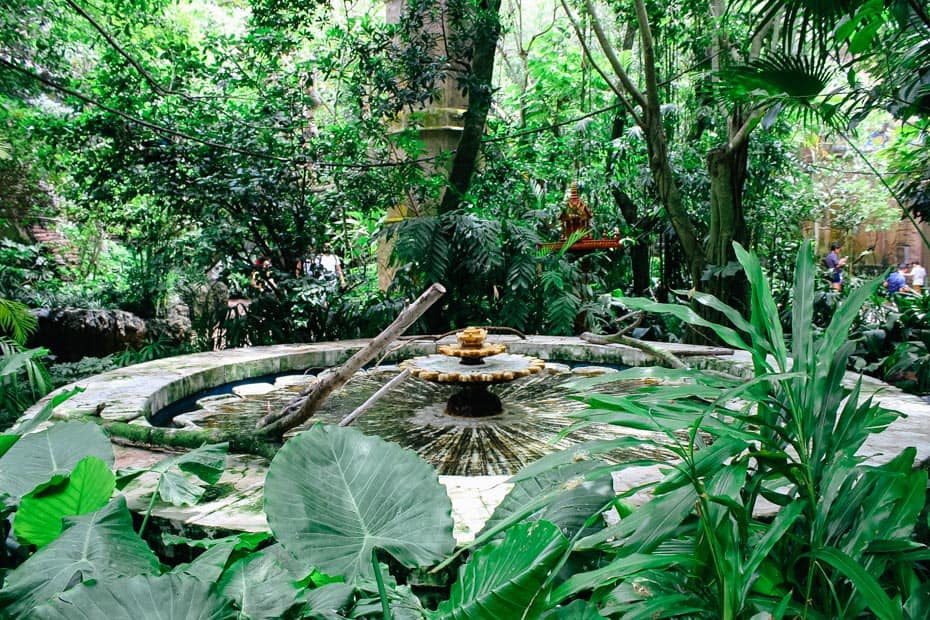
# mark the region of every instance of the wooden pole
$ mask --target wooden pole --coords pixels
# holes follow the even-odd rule
[[[434,303],[447,291],[441,284],[434,283],[416,300],[403,310],[393,322],[367,345],[355,354],[340,367],[322,377],[306,389],[280,411],[269,414],[260,419],[257,425],[258,432],[266,436],[281,437],[289,430],[303,423],[315,413],[331,393],[346,383],[357,371],[374,358],[382,354],[395,339],[402,334]]]
[[[352,424],[360,417],[388,392],[410,376],[410,369],[405,369],[379,389],[361,405],[352,412],[344,417],[337,426],[347,426]]]

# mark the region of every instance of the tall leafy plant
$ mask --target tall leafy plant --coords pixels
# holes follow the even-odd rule
[[[733,326],[709,323],[687,306],[624,298],[617,301],[627,307],[675,315],[685,322],[713,330],[722,341],[747,353],[752,361],[752,378],[734,380],[701,370],[632,369],[610,377],[620,380],[649,378],[663,383],[626,396],[592,396],[580,424],[599,422],[665,433],[678,460],[669,474],[651,488],[651,499],[614,525],[574,543],[575,550],[602,551],[607,563],[594,571],[574,575],[553,592],[551,605],[589,591],[602,612],[632,617],[748,618],[753,617],[855,618],[867,614],[882,618],[923,618],[929,611],[922,572],[915,561],[927,556],[927,549],[910,539],[924,502],[927,472],[913,470],[915,451],[909,447],[884,465],[868,465],[858,453],[869,435],[884,428],[897,417],[862,395],[860,382],[848,388],[843,382],[848,357],[854,345],[845,337],[861,306],[879,284],[876,280],[851,293],[822,334],[811,326],[816,268],[809,243],[804,244],[797,257],[789,348],[759,258],[737,245],[734,250],[751,283],[751,309],[748,319],[710,295],[696,293],[694,300],[723,314]],[[603,442],[597,449],[610,449],[613,442]]]

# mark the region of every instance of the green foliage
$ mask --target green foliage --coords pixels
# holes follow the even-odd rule
[[[111,467],[114,461],[113,452],[109,440],[97,424],[86,422],[66,422],[55,424],[46,430],[24,436],[0,459],[0,492],[17,500],[57,476],[66,476],[84,457],[91,456],[99,458]]]
[[[567,541],[556,526],[544,519],[535,522],[518,525],[511,529],[501,541],[487,545],[474,554],[468,563],[460,569],[458,580],[453,585],[449,596],[430,617],[435,620],[483,620],[492,618],[521,617],[536,605],[542,608],[545,595],[544,587],[550,572],[566,549]]]
[[[35,607],[44,603],[54,596],[84,581],[111,579],[116,577],[155,573],[159,565],[156,557],[132,530],[132,518],[122,497],[111,501],[107,506],[88,515],[66,518],[64,531],[58,538],[38,551],[8,575],[0,594],[0,606],[10,618],[25,617]]]
[[[51,390],[52,383],[49,374],[41,360],[49,351],[43,348],[25,349],[19,344],[0,337],[0,419],[3,427],[7,426],[29,406]]]
[[[36,330],[37,326],[37,319],[29,311],[28,307],[21,303],[7,299],[0,298],[0,329],[10,334],[14,342],[19,345],[24,345],[28,336]]]
[[[144,531],[157,498],[171,505],[182,506],[196,505],[205,492],[205,488],[194,482],[194,478],[208,484],[216,484],[225,468],[227,444],[208,444],[181,455],[165,459],[148,468],[121,471],[117,484],[118,488],[123,489],[144,473],[152,472],[157,474],[157,482],[150,498],[149,505],[139,529],[140,535]]]
[[[406,567],[428,566],[438,561],[453,549],[451,505],[433,470],[415,455],[381,439],[363,436],[355,430],[316,425],[286,443],[275,457],[269,470],[265,487],[265,503],[270,527],[275,535],[292,554],[306,558],[323,571],[343,575],[349,580],[374,577],[370,553],[376,548],[388,553]],[[313,477],[300,474],[307,471],[318,472]]]
[[[115,478],[108,464],[98,458],[92,456],[84,458],[76,464],[70,474],[59,480],[57,475],[49,486],[40,486],[22,498],[13,525],[14,533],[20,542],[41,547],[51,542],[61,533],[63,517],[80,515],[95,511],[108,503],[115,486]]]
[[[88,583],[72,589],[56,598],[48,605],[36,609],[30,617],[46,620],[60,620],[71,619],[92,620],[96,618],[136,618],[141,620],[233,620],[240,617],[239,613],[232,607],[232,603],[215,592],[210,584],[193,579],[182,579],[173,575],[150,576],[150,574]]]
[[[601,608],[634,616],[671,608],[694,617],[721,618],[749,617],[757,613],[809,615],[816,617],[854,617],[867,610],[879,617],[903,617],[893,597],[904,602],[919,595],[917,566],[905,556],[872,554],[873,545],[908,544],[924,500],[927,473],[913,470],[914,451],[910,448],[884,466],[865,466],[855,455],[868,436],[890,423],[895,416],[861,397],[859,385],[849,389],[841,384],[852,345],[843,338],[878,280],[850,294],[821,335],[811,325],[815,264],[807,244],[797,253],[790,358],[768,285],[757,258],[737,247],[737,254],[752,283],[752,311],[748,320],[710,296],[700,295],[695,300],[723,312],[733,326],[711,325],[690,311],[645,300],[621,299],[625,306],[661,312],[675,312],[687,322],[710,327],[733,346],[751,353],[755,378],[749,381],[724,379],[701,371],[667,371],[667,383],[623,397],[589,397],[593,409],[582,416],[584,424],[598,421],[667,433],[679,463],[653,490],[654,498],[605,530],[577,542],[578,549],[599,549],[617,558],[606,568],[576,575],[556,593],[556,598],[592,588]],[[755,516],[763,498],[778,507],[774,519],[762,520]],[[734,397],[748,404],[734,407]],[[707,448],[704,432],[714,440]],[[678,383],[686,376],[694,383]]]

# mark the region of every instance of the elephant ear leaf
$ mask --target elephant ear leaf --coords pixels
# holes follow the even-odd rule
[[[278,562],[274,554],[262,551],[248,555],[237,562],[226,571],[217,585],[218,589],[226,596],[235,601],[240,610],[251,620],[267,620],[284,617],[285,612],[297,603],[298,588],[290,572]]]
[[[239,617],[231,602],[217,594],[208,584],[193,578],[184,578],[171,574],[159,576],[142,575],[134,577],[84,584],[60,595],[51,602],[35,610],[29,617],[38,620],[88,620],[128,618],[135,620],[233,620]]]
[[[404,566],[419,567],[435,564],[453,550],[451,503],[434,469],[413,452],[378,438],[366,436],[355,430],[318,424],[288,441],[276,455],[268,471],[265,489],[265,509],[271,531],[289,552],[329,574],[344,575],[349,582],[361,578],[374,579],[371,554],[375,547],[388,553]]]
[[[95,456],[111,468],[114,462],[113,450],[109,440],[97,424],[90,422],[68,422],[55,424],[43,431],[23,436],[0,459],[0,493],[6,493],[17,499],[50,480],[55,475],[68,474],[80,460],[88,456]]]
[[[99,459],[91,456],[83,459],[76,465],[70,475],[57,484],[39,488],[23,498],[17,511],[14,522],[14,533],[19,541],[41,547],[47,545],[62,532],[62,517],[80,515],[95,511],[108,503],[115,486],[115,477],[108,465]]]
[[[197,504],[205,492],[204,487],[196,483],[194,477],[207,484],[214,484],[220,479],[225,467],[228,443],[207,444],[189,452],[160,461],[152,467],[128,470],[122,470],[116,484],[121,489],[146,472],[151,472],[158,475],[155,488],[161,500],[174,506],[191,506]]]
[[[501,618],[523,618],[526,610],[545,603],[546,593],[541,590],[550,573],[567,547],[568,542],[555,525],[547,521],[518,524],[510,529],[502,541],[482,547],[459,572],[459,577],[450,590],[450,598],[439,605],[438,609],[430,616],[431,620],[489,620]]]
[[[51,597],[89,579],[103,579],[157,572],[160,563],[146,544],[132,530],[132,518],[122,497],[118,497],[102,508],[86,515],[64,518],[64,532],[53,541],[38,551],[8,575],[4,587],[0,592],[0,608],[7,617],[19,617],[33,608],[48,601]]]

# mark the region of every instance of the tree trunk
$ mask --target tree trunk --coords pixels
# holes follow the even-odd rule
[[[654,179],[658,198],[664,207],[688,261],[688,268],[693,288],[700,288],[701,278],[705,264],[704,250],[699,240],[694,225],[688,215],[672,170],[668,154],[666,137],[662,127],[659,108],[655,105],[655,110],[649,110],[645,117],[645,130],[650,169]]]
[[[710,228],[705,251],[706,265],[712,269],[701,290],[712,293],[726,303],[742,311],[747,309],[746,299],[747,287],[745,275],[741,269],[725,269],[736,260],[733,245],[734,241],[744,245],[747,241],[747,231],[742,201],[743,189],[745,182],[748,157],[747,142],[735,149],[723,146],[712,149],[707,155],[706,162],[710,179]]]
[[[500,32],[499,8],[501,0],[489,0],[482,2],[473,28],[472,55],[470,62],[470,70],[465,80],[469,99],[468,108],[464,115],[462,133],[454,156],[446,190],[439,208],[440,214],[457,209],[469,188],[472,176],[476,166],[488,112],[492,101],[493,87],[492,82],[495,54]]]
[[[615,204],[629,227],[632,235],[638,239],[629,249],[633,279],[633,295],[642,295],[650,286],[650,270],[648,241],[642,238],[639,232],[646,232],[639,230],[640,222],[638,206],[627,193],[615,185],[616,179],[612,176],[614,159],[620,155],[610,153],[607,168],[608,179]],[[625,116],[617,115],[614,119],[612,129],[612,139],[616,140],[622,137],[625,131]]]

